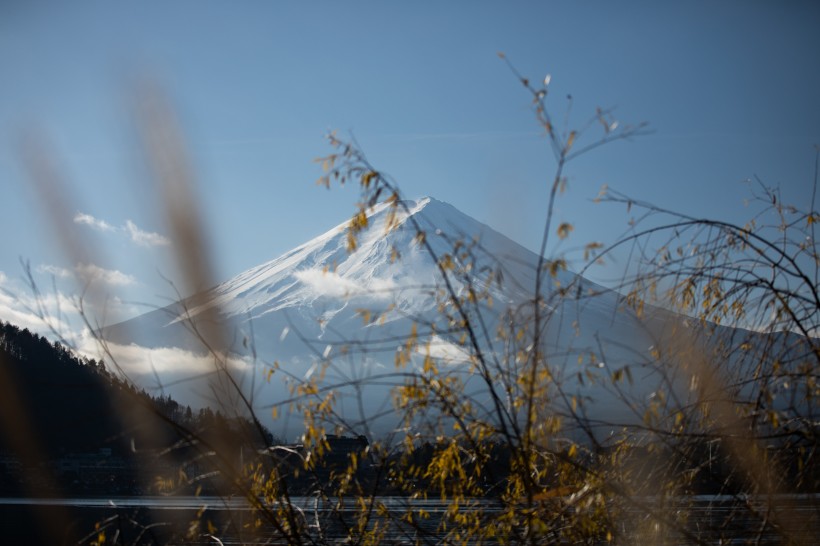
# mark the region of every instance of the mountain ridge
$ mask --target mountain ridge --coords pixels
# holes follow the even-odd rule
[[[417,233],[405,223],[411,215],[427,234],[427,240],[439,256],[452,252],[452,240],[459,236],[488,248],[485,259],[503,260],[509,282],[518,284],[519,299],[526,299],[535,285],[534,276],[535,254],[487,225],[473,219],[446,202],[428,196],[402,203],[395,208],[397,224],[389,232],[385,229],[391,205],[384,201],[367,211],[368,225],[358,236],[357,248],[349,252],[345,240],[350,222],[343,222],[278,257],[246,270],[206,291],[205,304],[191,307],[177,303],[102,330],[102,337],[117,342],[129,342],[128,337],[147,328],[154,328],[162,315],[167,319],[163,328],[195,317],[205,309],[215,305],[224,316],[241,322],[257,319],[271,312],[302,307],[324,314],[329,300],[340,299],[361,303],[384,301],[397,294],[407,311],[419,308],[418,290],[435,286],[437,271],[434,263],[414,241]],[[137,343],[150,346],[164,346],[138,335]],[[563,281],[569,284],[574,278],[573,274],[565,273]],[[152,316],[151,324],[141,324],[148,315]],[[499,291],[496,296],[503,300],[506,296]]]
[[[110,347],[120,348],[135,366],[142,366],[143,378],[156,379],[158,389],[165,384],[183,385],[210,399],[216,396],[206,378],[215,371],[206,352],[216,349],[198,335],[197,320],[219,320],[226,346],[215,351],[232,356],[227,365],[255,408],[266,411],[293,397],[293,389],[324,367],[323,380],[327,386],[337,385],[347,398],[362,396],[360,387],[394,369],[394,361],[408,335],[417,336],[418,345],[409,361],[410,371],[420,370],[427,354],[447,367],[469,365],[477,349],[491,355],[504,348],[492,336],[509,321],[520,321],[523,330],[531,330],[538,255],[446,203],[428,197],[399,203],[381,203],[368,210],[366,226],[356,233],[356,247],[349,248],[349,223],[342,223],[272,260],[246,270],[196,298],[194,305],[178,303],[100,331]],[[659,336],[694,335],[674,313],[647,306],[641,314],[624,303],[622,296],[560,267],[548,272],[539,303],[543,318],[539,338],[551,366],[552,379],[565,388],[567,396],[598,401],[598,414],[611,415],[618,394],[602,385],[589,385],[616,375],[642,370],[642,380],[623,388],[634,391],[637,398],[649,396],[665,380],[652,363]],[[473,301],[469,317],[484,324],[478,347],[466,345],[458,318],[450,314],[452,297],[467,297],[470,289],[486,287],[486,301]],[[367,413],[381,414],[392,405],[392,382],[368,390],[367,405],[340,406],[343,413],[360,412],[353,421],[369,425]],[[448,279],[453,292],[444,291],[437,261],[449,261]],[[279,431],[270,417],[263,421],[274,432],[288,438],[293,430]],[[174,395],[184,403],[196,404],[180,392]],[[620,415],[627,417],[633,409],[622,406]],[[419,230],[424,231],[425,245],[418,244]],[[167,356],[167,365],[155,364]]]

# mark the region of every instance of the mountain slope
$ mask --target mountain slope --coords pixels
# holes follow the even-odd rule
[[[494,336],[499,327],[518,322],[525,331],[531,330],[537,256],[489,227],[432,198],[423,198],[394,209],[384,202],[368,211],[366,228],[357,234],[356,250],[349,250],[348,223],[342,224],[277,258],[240,274],[197,298],[161,309],[101,331],[114,349],[130,347],[129,358],[151,359],[163,349],[203,354],[207,345],[195,334],[203,321],[218,320],[233,356],[228,366],[265,422],[285,437],[299,428],[298,423],[283,431],[266,418],[270,407],[292,398],[291,390],[319,371],[327,388],[334,385],[340,393],[339,412],[351,422],[372,424],[372,416],[391,412],[391,387],[402,382],[393,363],[408,335],[415,331],[420,345],[410,359],[411,370],[419,369],[426,353],[448,366],[461,366],[478,350],[493,357],[498,366],[514,368],[509,343]],[[672,313],[647,307],[641,317],[624,305],[620,295],[559,268],[546,277],[541,338],[555,384],[560,385],[564,403],[573,398],[595,402],[580,409],[592,420],[605,416],[611,421],[640,419],[639,409],[619,403],[624,397],[645,401],[661,386],[676,382],[652,363],[660,338],[696,339],[697,335]],[[448,297],[434,259],[451,258],[450,282],[456,296],[465,296],[469,287],[485,287],[491,301],[469,306],[470,318],[483,327],[471,348]],[[159,369],[161,383],[188,380],[175,386],[174,395],[184,402],[192,399],[181,392],[184,387],[206,397],[220,398],[210,377],[207,358],[199,357],[199,365]],[[621,374],[631,380],[615,390],[607,382],[611,376]],[[480,393],[482,384],[471,378],[466,387]],[[429,247],[418,244],[418,230],[423,231]],[[134,345],[148,350],[136,354]],[[396,426],[388,418],[383,427]],[[276,368],[272,378],[264,372]]]
[[[117,343],[135,342],[147,348],[180,344],[178,325],[186,319],[194,319],[209,307],[217,307],[221,315],[241,324],[250,321],[262,324],[268,321],[280,322],[269,316],[290,312],[292,320],[314,323],[322,322],[326,327],[350,318],[358,305],[387,305],[391,303],[404,314],[427,313],[436,307],[430,292],[439,284],[435,263],[424,249],[413,241],[416,235],[415,229],[407,224],[408,215],[399,212],[397,219],[398,227],[387,234],[389,206],[383,202],[370,211],[368,226],[359,236],[357,249],[351,252],[347,250],[347,223],[342,224],[277,258],[246,271],[212,289],[202,305],[185,308],[177,304],[158,310],[123,324],[104,329],[104,338]],[[467,216],[448,204],[427,197],[409,204],[410,215],[427,234],[427,240],[438,256],[453,252],[452,241],[460,237],[466,243],[477,241],[483,250],[476,249],[484,266],[502,265],[505,281],[503,288],[496,289],[493,294],[501,303],[521,302],[529,298],[535,284],[534,272],[537,256],[501,234]],[[565,285],[577,280],[573,274],[562,271],[557,279]],[[605,292],[602,288],[584,281],[587,289]]]

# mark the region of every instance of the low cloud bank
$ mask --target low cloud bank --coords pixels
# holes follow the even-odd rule
[[[143,376],[168,376],[208,374],[219,369],[241,372],[252,367],[252,363],[246,358],[233,355],[200,354],[174,347],[148,348],[134,344],[124,345],[113,343],[103,343],[86,332],[78,344],[79,351],[90,358],[102,359],[139,383]]]

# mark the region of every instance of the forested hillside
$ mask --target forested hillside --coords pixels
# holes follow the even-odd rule
[[[228,418],[207,408],[195,410],[180,405],[169,396],[152,396],[111,373],[102,362],[78,357],[64,346],[11,324],[0,322],[0,407],[2,414],[0,425],[0,486],[5,493],[46,494],[73,492],[142,492],[148,483],[167,490],[182,488],[197,481],[196,471],[186,480],[176,479],[179,469],[200,458],[209,443],[234,446],[228,457],[238,459],[242,448],[253,449],[272,440],[268,433],[247,419]],[[153,474],[138,476],[141,470]]]

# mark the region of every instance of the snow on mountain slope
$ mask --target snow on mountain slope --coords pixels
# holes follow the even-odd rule
[[[444,202],[427,197],[399,206],[396,229],[386,230],[391,208],[385,202],[368,211],[368,227],[358,234],[357,249],[348,252],[346,222],[273,260],[246,271],[212,289],[193,307],[175,304],[101,331],[112,348],[129,348],[128,361],[141,358],[135,347],[145,348],[143,359],[157,358],[157,351],[173,349],[177,359],[182,352],[199,355],[200,371],[204,346],[190,331],[207,309],[218,310],[235,358],[234,362],[263,417],[270,405],[289,397],[287,387],[316,372],[318,362],[332,360],[324,381],[328,384],[357,384],[393,371],[396,351],[415,324],[437,326],[434,334],[426,327],[418,329],[431,341],[429,352],[446,364],[457,365],[468,357],[459,335],[448,336],[436,292],[442,285],[435,263],[425,248],[415,241],[417,234],[413,221],[423,230],[434,253],[440,258],[448,253],[459,261],[457,249],[471,245],[476,261],[470,274],[476,285],[483,285],[489,268],[502,268],[503,282],[490,285],[494,306],[483,308],[487,331],[494,333],[504,312],[510,310],[525,318],[531,311],[538,256]],[[562,270],[549,278],[548,292],[557,284],[574,287],[572,294],[582,297],[544,298],[550,311],[543,338],[556,377],[574,393],[593,372],[608,375],[610,371],[645,358],[652,350],[654,332],[622,306],[619,295]],[[340,404],[340,412],[358,412],[353,421],[366,421],[369,415],[389,410],[391,382],[386,381],[366,392],[366,405]],[[163,365],[153,360],[141,369],[150,379],[156,371],[162,384],[197,375],[195,367]],[[192,400],[179,390],[187,386],[204,393],[209,388],[196,380],[176,386],[175,397]],[[259,377],[274,361],[280,366],[270,383],[260,384]],[[582,396],[606,402],[613,393],[600,389]],[[640,388],[650,394],[658,380],[643,376]],[[483,350],[498,350],[491,338],[482,340]],[[381,320],[366,324],[363,308]],[[606,364],[587,358],[591,351],[604,356]],[[662,327],[670,316],[660,316],[654,322]],[[454,280],[456,293],[464,289],[463,283]]]
[[[289,308],[315,307],[327,299],[350,300],[390,300],[396,294],[406,309],[422,309],[429,304],[424,293],[419,294],[418,287],[435,285],[435,267],[426,252],[412,241],[416,232],[405,224],[407,217],[401,210],[398,215],[399,228],[387,235],[386,224],[389,206],[382,202],[369,213],[369,226],[358,238],[357,249],[349,253],[346,247],[347,222],[338,226],[278,258],[247,271],[214,288],[210,304],[217,305],[229,316],[248,316],[255,319],[271,312]],[[426,197],[410,204],[410,213],[430,235],[429,239],[436,253],[441,255],[452,250],[443,238],[435,235],[436,230],[442,230],[451,236],[476,237],[487,247],[496,252],[498,258],[515,267],[514,278],[532,288],[534,281],[532,273],[534,255],[512,241],[461,213],[448,204]],[[394,248],[401,254],[401,260],[390,259]],[[200,310],[193,308],[190,312],[194,317]]]
[[[357,309],[369,305],[385,307],[394,303],[393,317],[429,312],[435,308],[435,299],[430,296],[438,282],[435,264],[425,250],[413,241],[416,231],[407,224],[407,215],[398,210],[398,227],[387,234],[385,225],[390,207],[383,202],[370,211],[368,226],[359,236],[357,249],[350,253],[347,248],[347,221],[306,243],[275,259],[244,272],[212,289],[206,297],[206,303],[183,311],[175,305],[149,313],[126,323],[105,328],[105,338],[118,343],[134,342],[147,347],[189,344],[166,332],[175,331],[187,319],[193,320],[208,307],[216,306],[222,315],[239,325],[253,320],[256,333],[267,321],[282,322],[274,318],[288,312],[291,319],[328,326],[339,313],[347,317]],[[501,303],[529,298],[534,286],[534,270],[537,257],[531,252],[445,203],[427,197],[408,204],[410,214],[428,234],[427,239],[438,256],[453,252],[451,240],[461,237],[468,242],[474,239],[492,256],[503,264],[506,281],[503,289],[495,290],[494,297]],[[562,272],[563,282],[569,283],[575,276]]]

